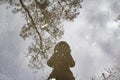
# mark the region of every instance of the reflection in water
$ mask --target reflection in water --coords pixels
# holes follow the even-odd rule
[[[54,68],[51,74],[49,75],[48,80],[51,80],[53,78],[56,80],[75,80],[75,78],[74,78],[72,73],[69,68],[72,67],[76,66],[75,65],[75,63],[70,53],[71,53],[71,51],[69,45],[64,41],[59,42],[55,47],[54,52],[54,53],[50,59],[49,59],[47,63],[48,65],[49,66],[53,68]]]

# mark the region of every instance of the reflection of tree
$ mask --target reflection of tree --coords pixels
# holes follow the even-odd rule
[[[120,68],[118,67],[115,67],[111,68],[105,69],[105,73],[101,73],[103,74],[98,78],[95,78],[95,77],[90,80],[120,80]]]
[[[16,1],[12,4],[16,6],[15,7],[14,12],[18,12],[20,11],[24,15],[26,22],[26,23],[22,28],[20,34],[20,36],[24,39],[29,38],[27,37],[32,37],[33,41],[31,45],[28,49],[29,49],[28,56],[32,57],[31,58],[30,63],[31,63],[31,67],[33,67],[37,68],[41,67],[41,59],[46,59],[48,55],[48,53],[57,40],[60,39],[64,32],[62,25],[62,22],[65,20],[69,21],[73,21],[76,16],[79,15],[79,10],[81,7],[80,2],[83,2],[79,0],[19,0],[19,2]]]

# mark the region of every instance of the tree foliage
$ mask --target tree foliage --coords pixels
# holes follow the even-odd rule
[[[47,59],[48,57],[48,52],[49,54],[51,50],[54,45],[57,41],[57,40],[61,38],[61,37],[64,33],[63,25],[62,22],[66,20],[68,21],[72,21],[79,15],[79,11],[81,7],[81,4],[79,4],[83,1],[77,0],[19,0],[18,2],[16,1],[12,1],[13,3],[12,5],[15,7],[14,10],[15,13],[20,12],[22,13],[25,18],[26,22],[26,23],[22,28],[20,32],[20,36],[24,39],[28,38],[32,38],[33,42],[31,44],[28,49],[28,56],[32,57],[31,58],[30,61],[30,65],[31,67],[40,68],[42,64],[40,63],[42,63],[41,59]]]

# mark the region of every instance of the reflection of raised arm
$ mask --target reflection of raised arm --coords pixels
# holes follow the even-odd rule
[[[75,66],[75,62],[70,54],[68,57],[69,67],[74,67]]]
[[[50,67],[54,67],[55,65],[55,59],[56,55],[54,53],[47,62],[47,65]]]
[[[75,61],[73,61],[72,60],[71,65],[70,67],[74,67],[75,65]]]
[[[51,57],[47,62],[47,64],[49,67],[53,67],[53,57]]]

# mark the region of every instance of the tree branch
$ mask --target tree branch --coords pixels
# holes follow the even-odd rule
[[[59,5],[62,7],[62,11],[64,8],[61,4],[60,1],[58,1]]]
[[[40,45],[41,49],[43,49],[42,38],[37,28],[31,15],[29,11],[24,4],[22,0],[19,0],[20,3],[24,9],[27,13],[32,23],[33,27],[33,30],[34,28],[37,33],[39,37],[40,41]]]

